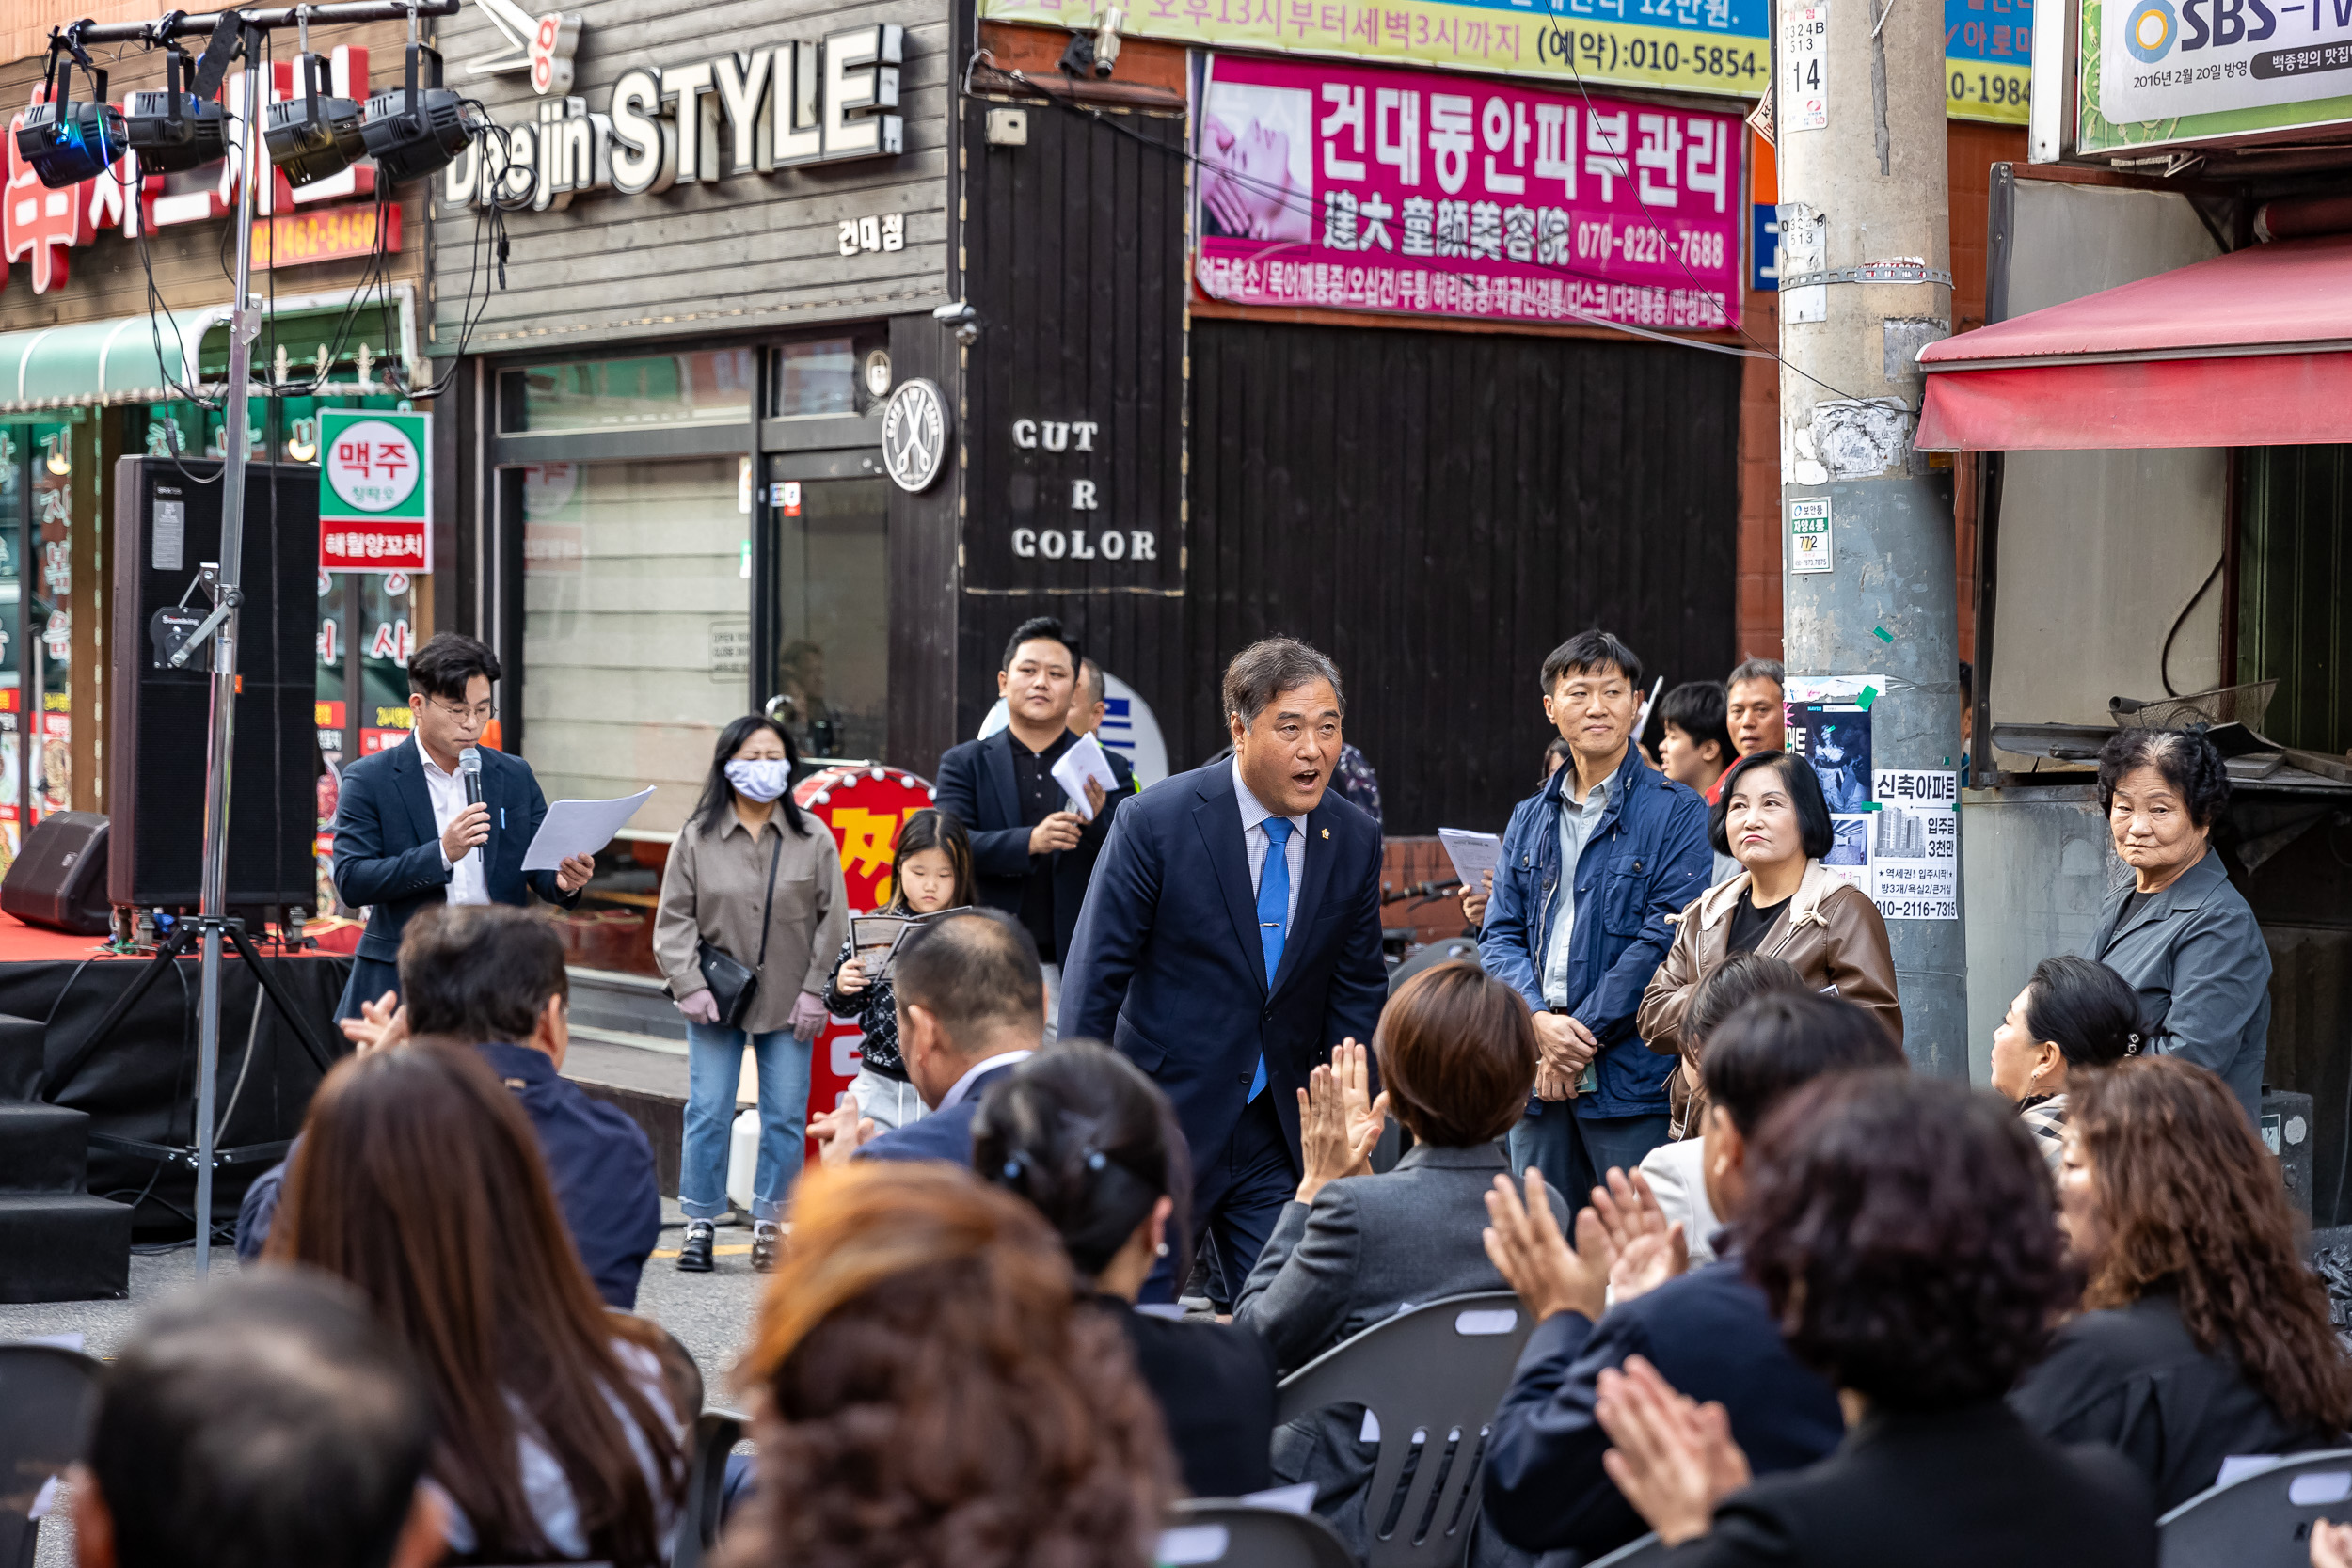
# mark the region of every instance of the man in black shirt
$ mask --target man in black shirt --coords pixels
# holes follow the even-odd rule
[[[1091,783],[1087,785],[1091,822],[1071,809],[1066,793],[1051,773],[1078,737],[1067,728],[1081,657],[1080,649],[1057,619],[1041,616],[1022,623],[1007,644],[997,682],[1009,717],[1006,730],[952,748],[940,759],[935,803],[959,817],[969,830],[980,902],[1016,916],[1038,945],[1044,980],[1048,1041],[1058,1011],[1060,968],[1118,800],[1134,793],[1132,775],[1116,752],[1105,753],[1120,784],[1107,794]]]

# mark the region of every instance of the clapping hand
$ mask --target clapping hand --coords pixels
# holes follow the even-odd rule
[[[1611,1259],[1603,1227],[1589,1209],[1576,1216],[1578,1245],[1572,1252],[1557,1225],[1540,1171],[1531,1167],[1526,1173],[1524,1205],[1509,1176],[1498,1175],[1485,1198],[1491,1224],[1483,1233],[1484,1250],[1500,1274],[1539,1321],[1565,1309],[1597,1320],[1604,1308]]]
[[[820,1165],[831,1168],[847,1164],[864,1144],[872,1141],[878,1134],[877,1123],[862,1116],[860,1104],[853,1094],[844,1094],[834,1109],[812,1121],[806,1129],[807,1135],[818,1141]]]
[[[405,1008],[395,992],[387,990],[374,1002],[362,1002],[360,1018],[340,1020],[340,1026],[345,1037],[355,1045],[357,1054],[395,1047],[405,1042],[408,1036],[408,1022]]]
[[[1607,1184],[1591,1190],[1592,1210],[1606,1235],[1611,1257],[1608,1276],[1612,1301],[1620,1303],[1645,1293],[1687,1270],[1690,1253],[1681,1221],[1668,1222],[1649,1182],[1638,1169],[1630,1173],[1613,1167],[1607,1174]]]
[[[1385,1092],[1375,1098],[1369,1092],[1368,1053],[1351,1037],[1334,1048],[1331,1065],[1313,1068],[1307,1088],[1298,1091],[1304,1176],[1295,1196],[1298,1202],[1311,1203],[1325,1185],[1345,1177],[1371,1174],[1370,1156],[1384,1129],[1389,1101]]]
[[[2331,1523],[2320,1518],[2312,1524],[2310,1541],[2310,1561],[2312,1568],[2352,1568],[2352,1525]]]
[[[1645,1358],[1629,1355],[1622,1371],[1604,1368],[1598,1374],[1596,1416],[1613,1446],[1603,1457],[1604,1469],[1620,1493],[1669,1547],[1708,1532],[1715,1505],[1724,1497],[1747,1485],[1752,1478],[1747,1460],[1731,1436],[1724,1406],[1714,1402],[1703,1406],[1676,1391]]]

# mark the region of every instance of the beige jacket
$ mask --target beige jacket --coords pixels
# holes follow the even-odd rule
[[[706,988],[697,960],[697,940],[705,938],[748,967],[760,959],[760,920],[771,851],[780,844],[765,963],[745,1028],[755,1034],[787,1027],[797,993],[804,990],[821,995],[849,927],[846,890],[834,836],[822,823],[804,814],[806,837],[787,829],[780,807],[755,841],[729,803],[715,832],[690,822],[672,847],[663,876],[653,936],[655,958],[675,998],[683,999]]]
[[[1809,861],[1796,894],[1756,944],[1756,952],[1791,963],[1808,989],[1829,991],[1873,1013],[1899,1044],[1904,1029],[1884,922],[1867,893],[1838,880],[1818,861]],[[1744,872],[1708,891],[1671,919],[1678,925],[1675,941],[1646,987],[1637,1017],[1637,1032],[1654,1053],[1682,1056],[1687,1068],[1670,1080],[1673,1124],[1680,1136],[1697,1136],[1704,1108],[1703,1089],[1692,1095],[1685,1082],[1698,1079],[1697,1049],[1683,1037],[1682,1022],[1699,980],[1720,966],[1727,955],[1732,912],[1752,879]]]

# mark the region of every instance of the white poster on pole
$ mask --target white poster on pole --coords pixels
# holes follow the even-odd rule
[[[1957,775],[1955,769],[1878,769],[1873,772],[1874,804],[1871,853],[1874,899],[1883,919],[1959,920]]]

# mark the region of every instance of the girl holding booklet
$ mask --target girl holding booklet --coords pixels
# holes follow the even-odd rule
[[[852,920],[852,936],[843,943],[822,1000],[833,1014],[857,1017],[864,1034],[861,1069],[850,1085],[863,1116],[885,1132],[919,1119],[926,1111],[906,1072],[898,1047],[894,990],[888,973],[889,946],[868,946],[861,953],[856,929],[865,920]],[[878,915],[923,918],[971,903],[976,879],[966,828],[954,814],[933,808],[914,813],[902,826],[894,853],[895,888],[890,901]]]

